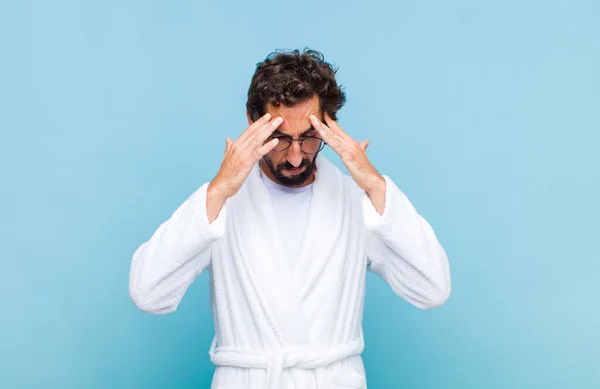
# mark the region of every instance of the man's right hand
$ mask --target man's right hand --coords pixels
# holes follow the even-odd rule
[[[271,121],[271,115],[267,113],[248,127],[235,142],[227,137],[225,154],[219,171],[215,177],[209,184],[207,190],[207,214],[210,224],[215,220],[226,200],[237,193],[257,162],[277,145],[278,140],[274,139],[269,142],[264,143],[269,136],[283,123],[283,118],[278,117]]]

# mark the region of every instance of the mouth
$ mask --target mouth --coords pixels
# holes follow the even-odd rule
[[[296,174],[297,174],[303,171],[305,167],[297,167],[295,168],[289,169],[285,169],[283,170],[293,175]]]

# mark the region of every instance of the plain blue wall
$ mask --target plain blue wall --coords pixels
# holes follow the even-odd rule
[[[312,47],[340,68],[338,76],[349,97],[340,113],[340,125],[357,140],[370,139],[369,155],[377,169],[393,178],[432,225],[446,249],[452,265],[453,293],[447,305],[434,311],[420,311],[394,295],[380,279],[369,275],[364,327],[367,345],[364,355],[370,388],[414,389],[583,389],[600,387],[600,248],[600,173],[600,3],[596,1],[463,1],[329,2],[325,1],[210,3],[195,1],[2,1],[0,5],[0,81],[1,257],[0,388],[148,389],[208,388],[213,370],[207,352],[213,332],[208,296],[208,273],[193,284],[176,313],[158,317],[138,312],[128,298],[128,272],[132,253],[191,192],[217,172],[227,136],[237,137],[246,126],[245,95],[255,65],[274,49]],[[329,150],[325,153],[341,166],[340,159]]]

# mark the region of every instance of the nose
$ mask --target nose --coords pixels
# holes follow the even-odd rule
[[[287,161],[295,167],[298,167],[302,162],[303,158],[302,151],[300,146],[300,142],[293,142],[290,146],[287,151]]]

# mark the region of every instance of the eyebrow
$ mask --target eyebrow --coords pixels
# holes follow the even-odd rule
[[[311,126],[311,127],[306,130],[300,134],[300,137],[305,136],[306,136],[310,133],[316,130]],[[272,133],[281,135],[290,136],[288,135],[283,133],[277,129]]]

